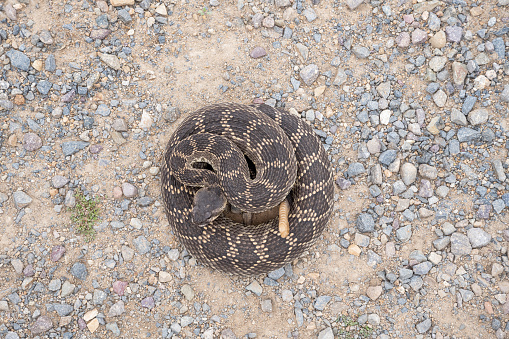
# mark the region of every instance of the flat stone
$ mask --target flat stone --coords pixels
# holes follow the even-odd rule
[[[425,275],[430,271],[432,267],[432,263],[428,261],[425,261],[423,262],[413,266],[413,270],[414,274],[419,275]]]
[[[103,53],[99,53],[99,58],[108,66],[116,70],[120,70],[121,67],[120,60],[116,55],[114,55]]]
[[[63,299],[64,298],[72,294],[73,293],[76,286],[68,281],[66,280],[62,285],[60,292],[60,295]]]
[[[37,319],[33,325],[32,323],[31,330],[32,334],[37,335],[46,332],[52,328],[53,328],[53,324],[51,318],[45,315],[40,315]]]
[[[489,244],[491,240],[491,235],[487,233],[487,232],[480,228],[472,228],[467,231],[467,235],[469,240],[472,247],[473,248],[480,248],[485,246]]]
[[[459,110],[455,108],[452,108],[451,111],[451,122],[452,122],[461,126],[466,126],[467,124],[467,120],[464,114]]]
[[[433,100],[437,106],[441,108],[444,107],[447,101],[447,95],[443,90],[439,89],[433,96]]]
[[[255,59],[263,57],[267,55],[267,54],[266,50],[262,47],[260,46],[256,46],[258,47],[253,48],[250,53],[250,57]]]
[[[257,282],[259,281],[253,280],[246,288],[247,290],[252,292],[259,296],[261,295],[263,291],[262,286]]]
[[[396,231],[396,235],[399,241],[403,242],[407,242],[411,238],[412,234],[412,230],[411,225],[406,225],[408,226],[401,227]]]
[[[388,150],[381,153],[378,160],[379,160],[380,163],[386,166],[388,166],[394,162],[396,160],[397,156],[397,150]]]
[[[370,299],[374,301],[378,299],[382,293],[383,291],[383,290],[382,286],[371,286],[367,288],[366,294]]]
[[[402,32],[396,37],[395,41],[398,47],[405,48],[409,46],[410,44],[411,39],[409,33],[407,32]]]
[[[441,48],[445,47],[446,43],[446,35],[444,31],[439,31],[433,35],[430,39],[430,43],[432,47],[437,48]]]
[[[375,222],[373,218],[370,214],[366,213],[361,213],[357,218],[356,226],[359,231],[363,233],[369,233],[374,232]]]
[[[272,311],[272,303],[271,299],[266,299],[261,301],[261,308],[263,312],[271,313]]]
[[[311,64],[306,66],[299,72],[300,76],[306,85],[310,85],[314,83],[318,77],[319,75],[319,70],[317,65],[315,64]]]
[[[412,40],[412,43],[415,45],[425,43],[428,37],[426,32],[418,28],[413,31],[411,36]]]
[[[66,177],[59,175],[54,175],[52,179],[52,185],[53,187],[58,189],[64,187],[69,181],[70,180]]]
[[[23,139],[23,148],[28,151],[31,152],[35,151],[41,148],[42,146],[42,140],[37,134],[29,132],[29,133],[24,134]]]
[[[54,279],[50,281],[48,285],[48,290],[49,290],[53,292],[60,290],[61,286],[61,280],[59,279]]]
[[[195,294],[191,286],[187,284],[184,284],[181,289],[181,293],[183,294],[186,299],[186,300],[190,301],[194,298]]]
[[[353,54],[358,58],[360,59],[364,59],[368,57],[370,53],[369,49],[363,46],[354,46],[352,50]]]
[[[365,1],[363,0],[346,0],[346,3],[350,10],[354,10],[355,9],[359,6]]]
[[[63,303],[61,304],[53,304],[53,307],[60,317],[63,317],[68,315],[71,314],[74,309],[73,306],[68,304]]]
[[[435,72],[439,72],[444,68],[447,61],[447,58],[444,56],[435,56],[431,58],[429,62],[429,67]]]
[[[416,327],[417,332],[421,334],[425,333],[431,328],[432,324],[431,319],[427,319],[417,324]]]
[[[464,64],[456,61],[452,63],[452,75],[454,84],[459,86],[463,84],[468,73],[467,66]]]
[[[362,163],[354,162],[356,163],[351,163],[348,168],[347,173],[350,178],[355,177],[366,172],[366,171]]]
[[[11,262],[11,264],[17,274],[19,274],[19,275],[23,273],[23,268],[24,266],[21,260],[19,259],[12,259]]]
[[[487,122],[489,117],[489,111],[485,108],[481,108],[471,111],[468,115],[468,120],[470,124],[475,126],[483,124]]]
[[[71,268],[70,273],[76,278],[81,280],[85,280],[87,278],[88,274],[87,268],[86,267],[83,263],[77,262]]]
[[[409,186],[410,185],[415,182],[417,174],[417,168],[411,163],[405,163],[401,166],[400,170],[401,178],[405,185]]]
[[[165,271],[160,271],[158,275],[159,281],[159,282],[163,283],[172,281],[172,277],[171,274]]]
[[[317,310],[322,311],[324,310],[326,306],[332,298],[333,297],[327,296],[321,296],[317,298],[313,306]]]
[[[122,315],[125,311],[125,309],[124,302],[121,300],[112,305],[108,313],[108,317],[114,317]]]
[[[155,302],[153,298],[154,297],[145,297],[141,302],[141,306],[145,308],[151,309],[155,307]]]
[[[461,41],[463,33],[463,32],[462,28],[459,26],[447,26],[445,29],[445,30],[447,41],[453,42],[457,43]]]
[[[27,206],[32,202],[32,198],[29,195],[22,191],[17,191],[12,194],[15,205],[18,210]]]
[[[88,146],[89,144],[88,142],[80,141],[70,141],[68,142],[63,142],[61,145],[62,151],[65,156],[69,156],[74,154]]]
[[[334,339],[334,335],[333,331],[331,327],[327,327],[327,328],[321,331],[318,335],[318,339]]]
[[[30,61],[29,57],[22,52],[19,51],[14,49],[11,49],[5,53],[10,60],[11,64],[11,65],[20,70],[24,71],[28,71],[30,67]]]
[[[376,88],[377,91],[379,95],[383,98],[387,99],[389,96],[391,92],[391,86],[390,82],[382,82],[384,83],[380,83]]]
[[[466,142],[479,141],[481,137],[481,133],[480,132],[467,127],[463,127],[462,129],[461,127],[457,133],[458,141],[461,142]]]
[[[151,245],[149,241],[147,240],[145,236],[141,235],[133,240],[133,244],[138,252],[143,255],[144,254],[148,253],[150,251]]]
[[[310,22],[314,22],[312,21],[316,20],[317,16],[316,12],[311,8],[307,8],[301,13],[305,16],[307,21]]]
[[[122,6],[130,6],[134,5],[134,0],[110,0],[111,5],[115,7]]]
[[[466,235],[456,232],[451,235],[450,239],[451,245],[451,252],[455,255],[461,256],[462,255],[468,255],[472,252],[472,247],[468,238]]]

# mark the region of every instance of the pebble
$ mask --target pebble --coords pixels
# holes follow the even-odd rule
[[[86,280],[87,276],[88,276],[88,272],[86,267],[83,263],[77,262],[71,267],[70,272],[75,278],[82,280]]]
[[[128,198],[132,198],[137,196],[138,192],[137,188],[133,185],[131,183],[125,182],[126,183],[122,183],[122,192],[124,196]]]
[[[334,339],[334,335],[333,331],[331,327],[327,327],[327,328],[321,331],[320,332],[318,335],[318,339]]]
[[[491,240],[491,236],[487,232],[480,228],[475,228],[475,227],[468,230],[467,233],[468,238],[473,249],[474,248],[480,248],[485,246],[488,245]]]
[[[147,297],[142,300],[141,301],[141,306],[148,309],[151,309],[155,307],[155,302],[153,298],[154,297]]]
[[[29,195],[22,191],[17,191],[12,194],[15,205],[17,209],[21,209],[27,206],[32,202],[32,198]]]
[[[374,301],[378,299],[381,295],[383,291],[383,290],[382,286],[372,286],[367,288],[366,294],[370,299]]]
[[[413,31],[411,36],[412,44],[416,45],[424,43],[427,39],[428,37],[426,32],[418,28]]]
[[[487,109],[483,108],[479,108],[472,111],[468,114],[468,120],[470,124],[475,126],[483,124],[487,122],[489,117],[489,112]]]
[[[301,78],[304,82],[305,84],[309,86],[313,84],[315,82],[319,75],[319,70],[317,65],[315,64],[311,64],[306,66],[299,72]]]
[[[272,301],[270,299],[266,299],[261,301],[261,308],[263,312],[271,313],[272,311]]]
[[[127,282],[118,280],[119,281],[115,281],[112,286],[113,290],[116,294],[120,296],[124,295],[124,292],[128,284]]]
[[[108,317],[114,317],[122,315],[125,311],[125,309],[124,302],[121,300],[112,305],[108,313]]]
[[[263,57],[267,55],[267,53],[265,49],[262,47],[258,46],[254,48],[253,48],[250,53],[250,56],[255,59]]]
[[[88,146],[89,144],[88,142],[80,141],[71,141],[67,142],[63,142],[61,145],[62,151],[65,156],[69,156],[74,154],[78,152]]]
[[[142,255],[143,255],[149,252],[151,247],[151,245],[149,241],[147,240],[145,236],[141,235],[133,240],[133,244],[135,247],[137,252],[138,252]]]
[[[456,232],[451,235],[450,239],[451,247],[451,253],[458,256],[467,255],[471,254],[472,248],[469,239],[466,235]]]
[[[368,57],[370,53],[369,49],[363,46],[354,46],[352,50],[353,54],[358,58],[360,59],[364,59]]]
[[[186,299],[186,300],[191,301],[194,297],[194,292],[191,286],[187,284],[184,284],[181,289],[181,293],[183,294]]]
[[[24,134],[23,139],[23,148],[28,151],[31,152],[35,151],[41,148],[42,146],[42,140],[37,134],[28,132],[30,133],[28,133]]]
[[[350,10],[354,10],[355,9],[359,6],[365,1],[363,0],[346,0],[346,3]]]
[[[447,26],[445,29],[445,30],[447,41],[451,42],[458,43],[460,42],[462,38],[463,32],[462,28],[459,26]]]
[[[361,213],[357,218],[356,226],[359,231],[360,232],[365,233],[369,233],[374,232],[375,228],[374,230],[375,223],[373,218],[370,214],[366,213]]]
[[[27,55],[20,51],[13,49],[12,49],[5,53],[10,60],[11,65],[22,71],[28,71],[30,67],[30,59]]]
[[[36,335],[44,333],[53,328],[53,324],[51,318],[47,316],[43,315],[41,315],[32,325],[30,330],[32,334]]]
[[[431,319],[428,318],[423,321],[417,324],[416,327],[417,332],[421,334],[425,333],[431,328],[432,324]]]

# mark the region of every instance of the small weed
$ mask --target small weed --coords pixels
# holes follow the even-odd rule
[[[71,216],[71,220],[76,224],[77,228],[77,232],[85,236],[86,241],[90,241],[94,239],[95,235],[95,231],[93,227],[95,223],[99,217],[99,210],[98,206],[99,202],[96,198],[92,199],[87,199],[81,191],[82,190],[77,189],[74,194],[76,201],[75,207],[71,209],[72,213]]]
[[[359,323],[348,316],[339,316],[337,321],[340,326],[338,330],[339,338],[353,339],[354,338],[368,338],[373,334],[373,329],[367,325],[359,325]]]
[[[207,7],[206,6],[204,7],[200,10],[199,9],[198,14],[204,17],[205,16],[210,14],[211,13]]]

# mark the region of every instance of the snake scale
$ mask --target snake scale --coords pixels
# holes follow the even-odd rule
[[[313,129],[299,117],[291,113],[265,105],[246,105],[230,103],[223,103],[203,107],[186,118],[171,136],[167,144],[161,168],[161,189],[168,221],[174,233],[187,250],[200,262],[224,272],[242,275],[252,275],[264,273],[274,270],[297,258],[316,241],[324,229],[332,213],[333,195],[333,176],[327,155]],[[256,225],[235,222],[221,212],[227,202],[241,211],[256,213],[264,211],[281,203],[286,198],[290,205],[288,219],[290,227],[288,236],[282,237],[278,229],[278,218]],[[254,179],[246,158],[253,163],[256,171]],[[208,207],[203,212],[200,206],[204,204]]]

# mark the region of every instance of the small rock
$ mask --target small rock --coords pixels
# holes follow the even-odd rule
[[[69,142],[63,142],[61,145],[62,151],[65,156],[69,156],[74,154],[88,146],[89,144],[88,142],[80,141],[71,141]]]
[[[145,236],[141,235],[133,240],[133,244],[138,252],[142,255],[143,255],[149,252],[151,247],[151,245],[149,241],[147,240]]]
[[[432,324],[431,319],[427,319],[417,324],[416,327],[417,332],[421,334],[425,333],[430,329]]]
[[[417,168],[411,163],[406,163],[401,166],[400,171],[400,175],[401,173],[402,180],[407,186],[411,185],[415,181],[417,174]]]
[[[472,111],[468,114],[468,121],[474,126],[483,124],[488,121],[489,116],[489,112],[487,109],[483,108],[479,108]]]
[[[412,43],[415,45],[425,43],[428,37],[426,32],[418,28],[412,32]]]
[[[262,47],[258,46],[259,47],[255,47],[250,53],[250,57],[255,59],[263,57],[267,55],[267,54],[266,50]]]
[[[115,55],[108,54],[104,53],[99,53],[99,58],[108,66],[116,70],[120,70],[121,67],[119,58]]]
[[[132,198],[136,196],[137,196],[138,192],[137,188],[133,185],[131,183],[125,182],[126,183],[122,183],[122,191],[124,195],[128,198]]]
[[[453,80],[454,84],[459,86],[463,84],[468,73],[467,67],[465,64],[455,61],[452,65],[452,72]]]
[[[365,1],[363,0],[346,0],[346,3],[350,10],[354,10],[355,9]]]
[[[112,305],[108,313],[108,317],[114,317],[122,315],[125,311],[124,302],[121,300]]]
[[[374,232],[375,222],[373,218],[370,214],[366,213],[361,213],[357,218],[356,226],[359,231],[363,233],[369,233]]]
[[[437,106],[441,108],[444,107],[447,101],[447,95],[443,90],[439,89],[433,96],[433,100]],[[436,116],[435,118],[437,118]]]
[[[445,30],[447,41],[459,43],[457,42],[460,42],[463,34],[463,31],[461,27],[459,26],[447,26],[445,29]]]
[[[374,301],[378,299],[382,293],[383,291],[383,290],[382,286],[371,286],[370,288],[369,286],[366,293],[369,298]]]
[[[113,290],[117,295],[122,296],[124,295],[124,292],[128,284],[127,282],[123,281],[115,281],[112,286]]]
[[[10,60],[12,66],[13,66],[20,70],[24,71],[28,71],[30,67],[30,61],[29,57],[22,52],[19,51],[14,49],[11,49],[5,53]]]
[[[34,324],[31,326],[31,330],[32,334],[36,335],[41,334],[53,328],[53,324],[51,318],[45,315],[41,315],[43,316],[38,317]]]
[[[487,232],[480,228],[472,228],[467,231],[467,235],[469,240],[472,247],[473,248],[479,248],[488,245],[491,240],[491,236]]]
[[[151,309],[155,307],[155,302],[153,298],[154,297],[145,297],[141,302],[141,306],[145,308]]]
[[[88,272],[85,265],[82,263],[78,262],[74,264],[71,269],[70,272],[74,277],[81,280],[85,280],[87,278],[88,274]]]
[[[32,202],[32,198],[29,195],[22,191],[17,191],[12,194],[15,205],[18,210],[27,206]]]
[[[445,47],[446,43],[446,36],[445,32],[441,31],[438,31],[434,36],[430,38],[430,44],[435,48],[441,48]]]
[[[181,293],[183,294],[186,299],[186,300],[191,301],[194,297],[194,292],[191,286],[187,284],[184,284],[181,289]]]
[[[413,266],[413,270],[414,274],[419,275],[425,275],[430,271],[432,267],[432,263],[428,261],[426,261]]]
[[[69,179],[63,176],[57,175],[52,178],[52,183],[53,187],[58,189],[64,187],[69,181]]]
[[[270,313],[272,312],[272,301],[270,299],[266,299],[261,301],[261,307],[262,311]]]
[[[353,54],[358,58],[360,59],[364,59],[368,57],[370,53],[369,49],[363,46],[354,46],[352,50]]]
[[[35,151],[42,147],[42,140],[37,134],[28,132],[30,133],[28,133],[24,134],[23,139],[23,145],[24,149],[30,152]]]
[[[321,331],[318,335],[318,339],[334,339],[334,335],[333,331],[331,327],[327,327],[327,328]]]
[[[329,296],[321,296],[319,297],[318,297],[313,305],[316,310],[323,311],[326,306],[328,303],[332,298]]]
[[[451,235],[450,239],[451,245],[451,252],[455,255],[461,256],[462,255],[468,255],[472,252],[472,247],[468,238],[466,235],[456,232]]]
[[[410,44],[410,36],[408,32],[402,32],[396,37],[395,41],[398,46],[398,47],[405,48],[409,46]]]
[[[319,74],[319,70],[317,65],[315,64],[311,64],[306,66],[299,72],[300,76],[306,85],[310,85],[314,83],[314,81],[318,78]]]

